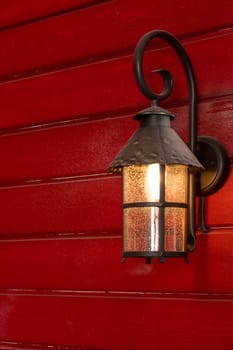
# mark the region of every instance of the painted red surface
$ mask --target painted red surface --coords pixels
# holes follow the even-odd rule
[[[19,292],[24,288],[24,293],[29,289],[33,289],[35,295],[37,290],[45,289],[47,294],[56,292],[61,295],[68,291],[78,295],[81,291],[100,292],[108,293],[115,291],[124,293],[131,292],[139,292],[146,296],[149,292],[161,297],[169,297],[169,293],[176,293],[176,297],[190,296],[193,292],[197,297],[204,297],[204,299],[225,298],[231,298],[232,286],[232,252],[233,236],[231,230],[214,230],[211,236],[198,233],[196,252],[189,255],[190,264],[185,264],[182,259],[172,260],[167,260],[165,264],[161,264],[155,259],[151,265],[146,265],[142,259],[128,259],[124,264],[120,264],[121,254],[121,237],[119,232],[101,232],[92,234],[78,233],[69,236],[74,238],[65,240],[64,234],[60,233],[60,239],[27,240],[27,236],[20,236],[21,240],[13,242],[9,241],[1,244],[0,249],[0,273],[2,277],[1,288],[10,291],[14,286]],[[228,239],[223,236],[225,231]]]
[[[138,121],[133,121],[132,114],[115,117],[108,117],[97,120],[93,118],[92,122],[82,121],[74,121],[72,125],[69,125],[70,121],[66,121],[68,125],[64,126],[60,123],[60,127],[54,128],[39,127],[34,129],[26,128],[26,131],[18,129],[17,133],[13,132],[4,134],[4,137],[0,137],[0,158],[5,160],[0,173],[0,184],[8,181],[13,183],[29,179],[43,179],[67,175],[76,176],[96,174],[105,174],[109,164],[115,156],[131,136],[138,126]],[[216,138],[221,139],[221,141],[227,149],[230,158],[233,158],[233,143],[229,142],[229,131],[232,127],[233,100],[229,97],[221,100],[208,100],[198,105],[200,115],[199,126],[199,135],[208,135],[211,124],[211,135]],[[169,109],[178,117],[171,123],[182,138],[187,140],[187,105]],[[46,158],[44,155],[44,150],[46,150]]]
[[[158,3],[152,0],[122,0],[108,1],[68,0],[31,2],[10,0],[0,3],[0,52],[1,59],[0,76],[0,160],[0,350],[7,350],[139,350],[170,349],[231,350],[233,346],[233,193],[233,178],[232,169],[223,188],[206,199],[206,222],[213,229],[208,235],[197,231],[197,248],[190,256],[190,264],[185,264],[182,259],[168,260],[162,265],[155,259],[150,266],[140,259],[129,259],[121,265],[121,177],[106,174],[108,165],[137,127],[132,115],[149,104],[136,88],[132,71],[132,53],[139,37],[148,30],[163,29],[170,31],[181,39],[193,63],[198,89],[198,134],[218,137],[226,148],[231,161],[233,156],[232,130],[233,126],[233,69],[233,3],[229,0],[219,2],[182,0]],[[158,90],[162,87],[149,70],[163,67],[171,70],[175,82],[173,94],[164,105],[178,116],[172,124],[183,139],[187,140],[187,99],[186,84],[181,67],[175,55],[162,42],[155,42],[145,55],[145,71],[151,85]]]
[[[137,88],[134,80],[132,66],[132,55],[86,65],[76,66],[71,69],[65,69],[49,74],[36,75],[25,79],[18,80],[13,83],[9,82],[0,85],[0,94],[2,98],[1,109],[4,116],[0,123],[0,127],[9,127],[20,125],[76,118],[88,120],[96,116],[103,116],[108,117],[138,110],[148,104]],[[231,95],[232,85],[229,76],[233,75],[232,63],[233,58],[232,47],[233,36],[232,31],[225,30],[223,35],[221,31],[220,37],[212,37],[205,40],[196,39],[186,46],[193,62],[198,81],[198,94],[200,99],[208,99],[212,97],[225,97]],[[177,58],[171,54],[171,50],[159,50],[152,51],[148,56],[148,68],[159,68],[162,61],[174,73],[175,87],[174,92],[169,100],[173,103],[182,103],[186,98],[186,81]],[[158,88],[155,80],[154,86]],[[119,80],[120,76],[125,77]]]
[[[143,298],[137,297],[133,298],[123,297],[119,298],[111,297],[73,298],[45,297],[43,295],[38,297],[30,296],[4,296],[0,296],[0,304],[8,317],[8,326],[0,329],[0,336],[9,338],[16,337],[21,341],[27,340],[31,342],[35,339],[40,339],[42,343],[57,343],[72,345],[79,342],[80,346],[92,349],[106,349],[121,350],[133,349],[140,350],[143,345],[146,349],[153,350],[155,346],[164,350],[172,343],[181,348],[188,348],[194,350],[201,345],[209,345],[211,336],[215,333],[215,340],[210,349],[217,350],[221,347],[228,350],[232,340],[232,317],[233,311],[232,304],[227,302],[210,301],[206,302],[193,300],[153,300],[153,298]],[[172,336],[172,340],[168,340],[168,330]],[[12,310],[6,308],[10,303]],[[158,314],[160,322],[155,321]],[[198,326],[193,325],[199,321]],[[65,317],[66,322],[62,321]]]

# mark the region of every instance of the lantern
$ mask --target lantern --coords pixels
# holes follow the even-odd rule
[[[139,128],[109,166],[109,171],[114,173],[118,172],[122,173],[123,245],[123,258],[130,257],[144,257],[149,264],[152,258],[157,257],[162,263],[166,257],[184,257],[187,262],[187,252],[192,250],[195,246],[195,199],[196,183],[198,178],[197,173],[205,169],[194,154],[197,150],[196,129],[196,87],[191,63],[185,51],[176,38],[169,33],[162,31],[153,31],[146,34],[139,42],[136,48],[134,58],[134,71],[137,84],[144,95],[152,101],[152,106],[138,113],[133,117],[141,123]],[[172,76],[167,70],[158,70],[164,81],[164,89],[162,93],[156,94],[149,89],[143,77],[142,58],[145,47],[153,37],[162,38],[168,42],[175,50],[182,62],[187,79],[190,98],[189,121],[189,146],[187,146],[170,126],[170,121],[174,118],[173,114],[157,105],[157,101],[165,99],[170,93],[172,88]],[[199,155],[206,147],[206,138],[202,137],[202,141],[199,145]],[[219,173],[217,162],[215,158],[214,173]],[[202,185],[202,190],[208,188],[207,179]],[[226,171],[222,177],[226,178]],[[204,157],[203,162],[207,164]]]

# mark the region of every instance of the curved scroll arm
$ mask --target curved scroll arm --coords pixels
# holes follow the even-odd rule
[[[189,98],[189,147],[194,154],[196,150],[196,84],[193,70],[192,65],[188,56],[186,52],[183,47],[178,40],[178,39],[168,32],[160,30],[155,30],[147,33],[140,39],[135,49],[134,55],[134,59],[133,64],[135,77],[137,84],[141,92],[150,100],[162,100],[167,98],[170,94],[172,90],[172,77],[169,71],[163,69],[161,70],[153,71],[158,73],[162,76],[164,83],[164,89],[161,94],[157,94],[153,93],[147,85],[144,78],[142,64],[143,56],[145,48],[152,39],[157,38],[163,39],[165,41],[175,50],[183,65],[184,71],[187,79]]]
[[[182,64],[186,76],[189,98],[189,122],[188,143],[189,147],[194,154],[196,153],[196,144],[197,140],[196,129],[196,84],[192,65],[188,56],[182,45],[180,43],[173,35],[168,32],[160,30],[155,30],[147,33],[140,39],[135,49],[133,65],[136,82],[139,88],[146,98],[153,101],[156,100],[160,101],[166,99],[171,93],[173,84],[170,72],[164,69],[156,71],[158,73],[162,76],[164,84],[164,90],[159,94],[154,93],[148,86],[145,81],[143,74],[143,70],[142,66],[143,56],[146,47],[151,40],[155,38],[160,38],[166,42],[174,49]],[[195,176],[190,173],[189,203],[189,210],[188,217],[189,215],[188,242],[188,250],[193,250],[195,246]]]
[[[199,203],[198,214],[198,218],[200,229],[201,231],[205,233],[210,232],[210,228],[205,225],[205,221],[204,219],[205,215],[204,214],[205,198],[204,196],[199,196]]]

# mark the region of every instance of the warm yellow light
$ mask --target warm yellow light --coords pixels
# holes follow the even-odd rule
[[[159,201],[160,195],[160,168],[159,164],[150,164],[147,169],[147,172],[145,180],[146,181],[145,186],[148,201],[152,202],[157,201]]]
[[[159,202],[160,198],[160,164],[151,164],[149,165],[138,165],[126,167],[123,170],[124,191],[123,193],[124,205],[130,204],[130,207],[124,209],[124,251],[157,251],[159,250],[159,239],[160,227],[159,223],[160,211],[159,207],[153,205],[149,207],[145,205],[149,202]]]
[[[145,179],[145,187],[147,194],[147,200],[150,202],[159,201],[160,195],[160,168],[159,164],[151,164],[147,167],[147,171]],[[150,224],[151,230],[150,231],[151,236],[149,250],[153,251],[154,250],[158,251],[159,247],[159,212],[156,207],[151,207],[150,210]]]

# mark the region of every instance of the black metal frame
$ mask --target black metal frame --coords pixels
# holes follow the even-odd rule
[[[198,137],[197,150],[197,154],[198,158],[201,162],[205,168],[204,172],[200,174],[199,182],[199,186],[197,186],[197,193],[199,196],[199,201],[198,216],[199,226],[202,232],[210,232],[210,228],[206,227],[204,217],[205,219],[205,196],[211,195],[217,191],[222,187],[226,180],[229,174],[230,164],[228,156],[226,151],[224,147],[217,139],[207,136]]]
[[[148,208],[155,207],[159,208],[159,232],[162,233],[165,231],[165,222],[164,218],[165,214],[165,208],[181,208],[188,209],[188,204],[180,202],[167,202],[165,199],[165,165],[160,165],[160,180],[161,184],[160,189],[160,201],[152,202],[128,202],[122,204],[122,221],[124,226],[124,209],[133,208]],[[188,256],[187,251],[177,251],[173,252],[165,250],[164,234],[160,234],[159,247],[158,251],[125,251],[124,246],[124,232],[123,234],[123,245],[122,262],[124,262],[125,258],[135,257],[140,258],[146,258],[146,263],[150,264],[152,258],[158,258],[161,263],[163,263],[167,257],[183,257],[188,264]],[[124,188],[123,190],[124,181],[122,181],[122,196],[123,198]]]
[[[158,201],[160,202],[136,202],[123,204],[123,209],[128,208],[145,207],[156,207],[160,208],[167,207],[186,208],[188,207],[188,205],[184,203],[174,202]]]
[[[158,30],[147,32],[139,41],[135,50],[133,64],[136,82],[141,92],[143,93],[145,97],[153,101],[160,101],[166,99],[171,93],[173,85],[172,74],[167,70],[163,69],[152,71],[159,73],[163,79],[164,85],[164,90],[159,94],[155,94],[146,84],[143,74],[143,55],[146,47],[152,39],[157,38],[164,40],[174,49],[182,64],[186,76],[189,98],[189,107],[188,144],[191,151],[195,154],[197,146],[197,137],[196,132],[197,128],[196,105],[197,95],[196,82],[191,62],[185,50],[176,37],[166,31]],[[189,196],[188,203],[189,201],[188,214],[188,231],[187,238],[188,250],[191,251],[195,248],[196,241],[195,226],[195,175],[190,172],[189,179]]]
[[[169,71],[164,69],[155,70],[152,72],[157,72],[163,78],[164,84],[164,90],[159,94],[155,94],[147,85],[144,78],[143,73],[143,56],[145,49],[148,44],[152,39],[157,38],[161,39],[167,42],[175,51],[180,59],[182,63],[187,80],[188,91],[189,95],[189,130],[188,143],[191,150],[195,155],[196,149],[197,136],[196,133],[197,120],[196,115],[196,106],[197,94],[196,83],[194,74],[191,62],[185,50],[176,37],[170,33],[162,30],[155,30],[147,33],[140,39],[135,49],[134,56],[133,65],[136,82],[140,90],[144,95],[147,99],[154,101],[161,101],[167,98],[171,94],[173,85],[172,75]]]
[[[166,99],[171,93],[173,85],[172,75],[168,70],[162,69],[152,71],[161,75],[164,83],[164,90],[159,94],[153,93],[146,83],[143,74],[143,55],[146,47],[152,39],[157,38],[164,40],[174,49],[182,64],[186,75],[189,98],[189,123],[188,144],[191,150],[198,158],[203,165],[205,169],[200,175],[199,181],[197,181],[197,176],[191,173],[189,180],[189,204],[188,221],[189,225],[188,230],[188,250],[192,251],[195,247],[195,191],[200,196],[198,217],[200,229],[204,232],[209,232],[209,229],[205,226],[204,219],[204,196],[212,194],[221,188],[227,179],[229,172],[229,159],[226,151],[223,145],[217,140],[209,136],[197,137],[196,131],[197,129],[197,108],[196,110],[197,92],[195,78],[191,62],[185,50],[178,40],[171,34],[165,31],[159,30],[155,30],[145,34],[139,41],[135,49],[133,65],[136,82],[139,88],[145,97],[153,101],[160,101]],[[208,175],[211,170],[212,178],[210,179]]]

